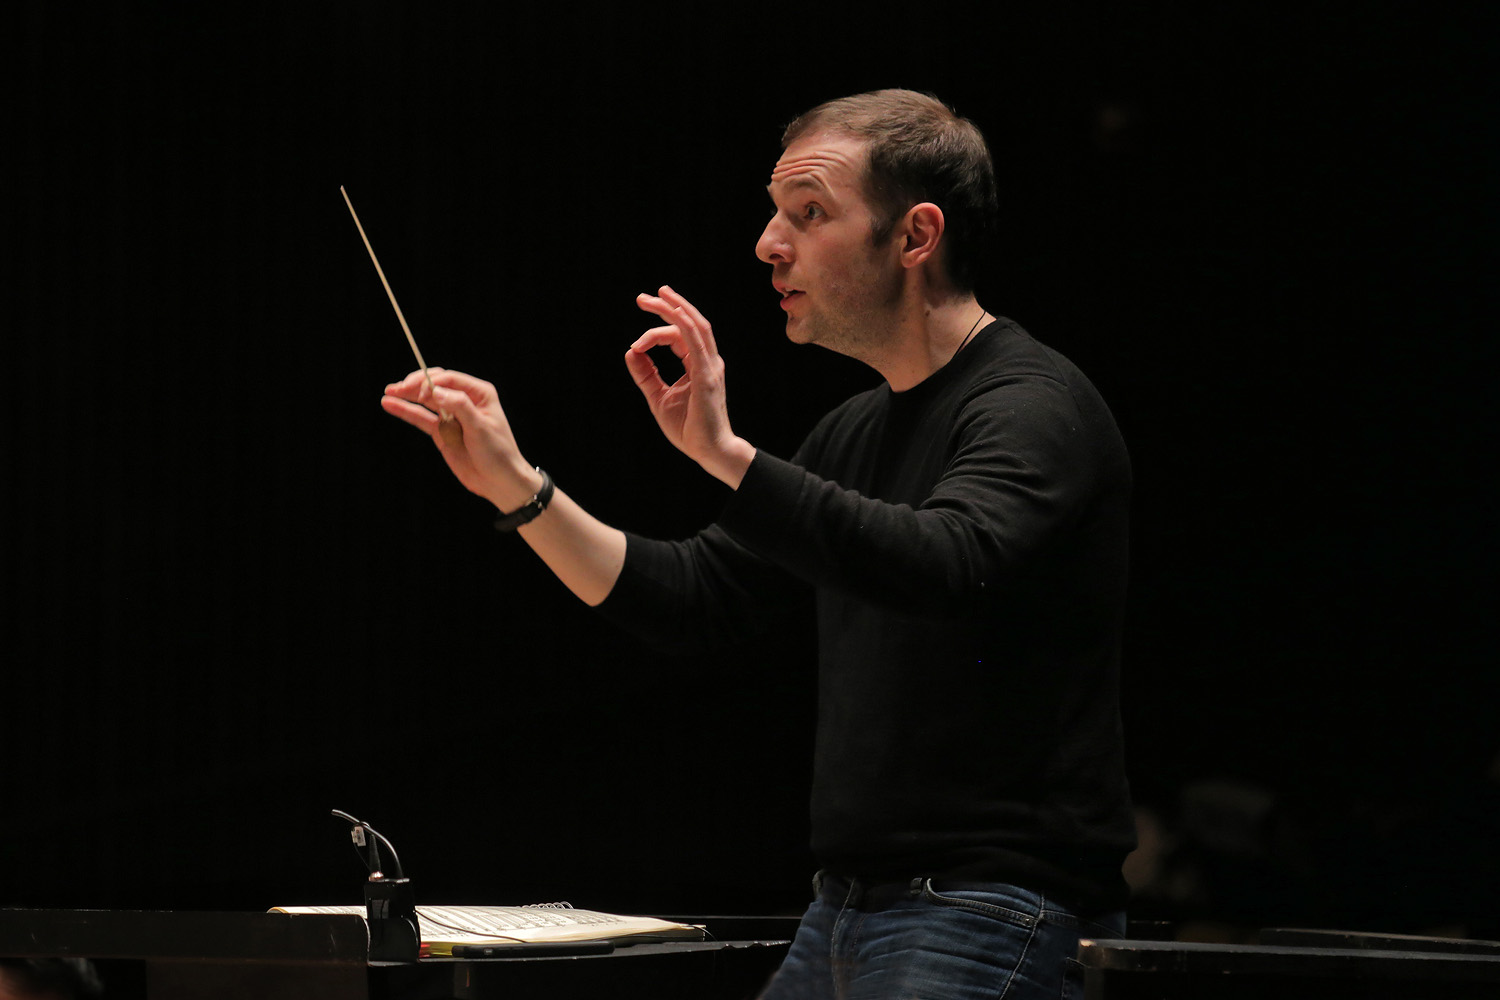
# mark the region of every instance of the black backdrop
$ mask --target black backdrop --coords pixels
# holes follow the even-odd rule
[[[3,435],[5,620],[0,904],[236,908],[356,898],[361,871],[328,808],[351,810],[394,838],[424,900],[511,902],[551,899],[629,911],[796,911],[809,875],[804,808],[813,707],[808,635],[788,633],[709,662],[663,659],[582,608],[448,476],[425,440],[378,410],[380,387],[410,369],[408,350],[337,192],[347,185],[428,359],[496,380],[526,453],[603,519],[652,535],[682,535],[713,519],[720,488],[661,441],[619,358],[646,322],[632,296],[670,281],[712,317],[728,363],[736,429],[784,456],[822,411],[875,377],[850,361],[786,344],[766,269],[752,257],[781,124],[818,100],[884,85],[932,90],[982,125],[995,148],[1006,205],[1006,245],[981,297],[1081,363],[1109,398],[1135,455],[1138,489],[1127,699],[1132,778],[1162,862],[1137,911],[1229,921],[1487,929],[1497,788],[1494,593],[1483,464],[1495,454],[1487,382],[1494,155],[1481,63],[1482,18],[1319,2],[1273,18],[1235,3],[1178,16],[1154,3],[1108,14],[1081,3],[844,9],[606,8],[386,3],[94,10],[31,2],[18,18],[5,133],[4,319],[10,408]]]

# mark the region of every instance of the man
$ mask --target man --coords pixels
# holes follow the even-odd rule
[[[491,385],[455,372],[415,373],[386,389],[385,408],[430,434],[462,484],[493,502],[570,590],[625,626],[670,615],[687,643],[710,642],[743,630],[784,604],[815,600],[819,627],[819,714],[812,807],[818,893],[766,998],[1059,996],[1079,937],[1123,931],[1121,861],[1134,842],[1118,719],[1118,638],[1124,600],[1129,462],[1108,409],[1077,368],[977,302],[972,279],[996,203],[990,155],[978,130],[930,96],[884,90],[824,104],[789,125],[768,188],[776,209],[757,246],[785,312],[787,336],[859,359],[879,372],[887,384],[849,400],[821,421],[790,463],[763,453],[732,431],[725,404],[725,367],[707,319],[670,287],[637,302],[663,322],[633,342],[625,361],[669,441],[734,490],[718,523],[685,543],[652,542],[600,524],[523,459]],[[685,375],[668,386],[646,352],[663,344],[684,362]]]

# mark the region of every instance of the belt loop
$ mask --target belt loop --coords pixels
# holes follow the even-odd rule
[[[921,894],[928,880],[922,877],[918,877],[911,880],[909,887],[909,894],[912,896],[917,896]]]
[[[825,876],[825,870],[819,868],[815,873],[812,879],[812,887],[814,900],[820,896]]]

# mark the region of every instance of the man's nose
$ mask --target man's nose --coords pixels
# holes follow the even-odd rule
[[[784,236],[784,232],[777,219],[773,218],[769,221],[756,245],[757,258],[766,263],[785,263],[791,260],[791,249]]]

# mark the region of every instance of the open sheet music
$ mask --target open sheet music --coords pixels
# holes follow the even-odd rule
[[[537,906],[420,905],[416,908],[420,924],[421,955],[451,955],[454,945],[580,941],[597,939],[700,940],[705,936],[703,928],[649,917],[619,915],[552,904]],[[366,915],[365,906],[289,906],[272,908],[272,912],[295,914],[341,914]]]

